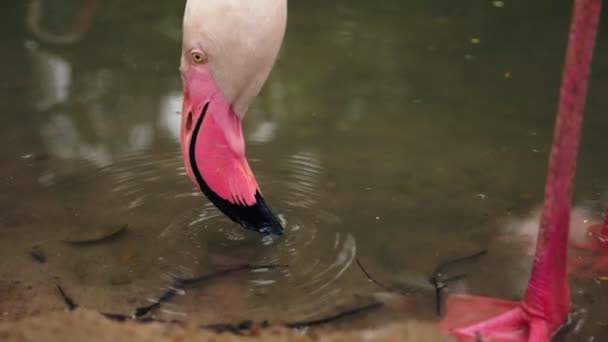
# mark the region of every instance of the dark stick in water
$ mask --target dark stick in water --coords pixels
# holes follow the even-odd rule
[[[442,272],[447,268],[454,265],[464,263],[475,260],[483,256],[487,253],[487,250],[483,250],[474,254],[458,258],[448,260],[438,265],[432,273],[432,277],[440,277]]]
[[[372,302],[372,303],[359,307],[352,309],[347,310],[328,317],[314,320],[286,323],[284,325],[289,328],[299,329],[308,327],[312,327],[329,323],[364,312],[374,310],[380,308],[384,306],[384,304],[380,302]]]
[[[166,302],[172,298],[181,290],[185,288],[190,287],[203,282],[209,281],[215,278],[246,270],[257,270],[283,268],[288,266],[286,265],[257,265],[244,264],[218,271],[192,278],[174,278],[174,282],[172,286],[155,301],[149,305],[136,308],[134,315],[136,318],[140,318],[161,306],[162,303]]]
[[[228,332],[238,335],[241,335],[241,332],[251,329],[255,323],[251,320],[246,320],[236,323],[222,323],[210,324],[201,326],[201,328],[213,331],[217,333]],[[262,328],[266,328],[270,326],[267,321],[263,321],[258,325]]]
[[[38,247],[34,247],[30,252],[30,256],[36,261],[39,263],[43,264],[44,263],[47,261],[47,258],[46,254],[43,250]]]
[[[246,270],[274,269],[284,267],[288,265],[256,265],[244,264],[192,278],[175,278],[173,285],[154,302],[147,306],[136,308],[134,315],[129,315],[113,313],[100,313],[106,318],[114,321],[123,322],[130,320],[141,322],[156,322],[180,324],[184,322],[176,320],[168,321],[147,317],[143,317],[176,295],[179,290],[212,280],[215,278]],[[365,312],[374,310],[385,306],[382,302],[375,301],[368,304],[343,311],[328,317],[317,319],[282,323],[281,325],[291,329],[299,329],[327,324]],[[245,330],[249,330],[254,324],[250,319],[236,323],[220,323],[204,325],[200,327],[218,332],[228,331],[237,334]],[[437,267],[432,279],[437,279],[441,276],[440,271],[454,264],[468,261],[484,255],[486,251],[482,251],[473,255],[448,261]],[[438,280],[434,283],[438,294],[447,287],[447,283],[464,278],[467,275],[458,275],[443,280],[440,287]],[[388,286],[374,279],[357,259],[358,266],[370,281],[388,291],[395,292]],[[75,309],[77,305],[64,291],[61,287],[56,285],[69,310]],[[268,320],[258,324],[262,329],[269,326]],[[440,300],[438,296],[438,307],[440,307]]]
[[[304,329],[326,324],[333,323],[339,320],[354,316],[361,313],[371,311],[382,307],[385,305],[380,302],[373,302],[368,304],[339,312],[331,316],[318,319],[282,323],[281,325],[291,329]],[[235,324],[231,323],[226,323],[214,324],[202,326],[203,328],[212,330],[218,332],[222,332],[226,331],[238,334],[242,331],[251,329],[255,323],[249,319]],[[263,321],[257,324],[260,328],[266,328],[270,326],[269,321]]]
[[[436,311],[438,316],[442,316],[442,291],[447,288],[448,284],[466,278],[467,274],[460,274],[443,279],[442,278],[444,270],[454,265],[467,262],[472,261],[486,254],[487,250],[483,250],[474,254],[446,261],[437,266],[434,270],[429,280],[435,289],[435,293]],[[356,259],[357,264],[361,270],[370,281],[385,290],[391,292],[396,292],[402,295],[405,295],[409,293],[393,289],[392,287],[388,286],[372,277],[369,273],[363,266],[360,261]]]
[[[70,311],[71,311],[77,308],[78,306],[65,292],[62,287],[58,284],[56,284],[56,288],[57,288],[62,299]]]
[[[454,265],[476,260],[486,254],[487,250],[483,250],[474,254],[446,261],[438,265],[433,272],[429,280],[431,284],[435,287],[436,314],[439,316],[443,316],[443,290],[446,289],[449,283],[466,278],[467,274],[461,274],[441,280],[444,270]]]
[[[382,288],[387,291],[393,292],[393,290],[388,286],[378,281],[371,276],[363,266],[359,260],[358,258],[356,259],[355,259],[357,264],[361,270],[365,275],[368,279],[368,280]]]
[[[365,312],[374,310],[383,307],[384,304],[380,302],[372,302],[372,303],[359,307],[340,312],[331,316],[318,319],[292,322],[278,323],[281,325],[291,329],[300,329],[327,324]],[[215,331],[213,332],[229,332],[240,335],[242,331],[250,330],[255,324],[261,328],[266,328],[270,326],[269,322],[265,320],[257,323],[251,320],[245,320],[237,323],[218,323],[203,325],[199,328]],[[177,320],[165,320],[126,314],[100,312],[100,314],[110,320],[118,322],[134,321],[141,323],[153,322],[175,324],[184,324],[184,322]],[[79,306],[71,299],[59,285],[56,285],[64,302],[71,311]],[[269,268],[267,267],[252,267],[251,269]],[[235,271],[236,269],[230,269]]]

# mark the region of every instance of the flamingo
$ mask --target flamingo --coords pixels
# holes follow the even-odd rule
[[[245,148],[241,122],[253,100],[258,95],[274,64],[281,46],[286,27],[287,9],[287,0],[190,0],[186,3],[183,21],[183,39],[180,69],[183,83],[183,105],[180,142],[182,155],[188,176],[217,208],[229,218],[244,228],[264,234],[282,234],[283,228],[266,203],[245,156]]]
[[[188,176],[213,203],[230,218],[244,227],[265,234],[281,234],[283,228],[266,204],[246,159],[241,124],[249,106],[260,90],[272,68],[283,40],[286,22],[287,0],[188,0],[185,8],[181,65],[183,85],[183,105],[181,135],[181,149]],[[592,53],[599,16],[601,0],[575,0],[573,16],[552,149],[549,164],[542,217],[540,223],[532,273],[522,302],[463,295],[448,296],[446,317],[441,323],[442,327],[462,341],[547,341],[565,321],[571,306],[566,270],[572,186],[578,149],[582,116]],[[498,316],[482,321],[493,314]]]

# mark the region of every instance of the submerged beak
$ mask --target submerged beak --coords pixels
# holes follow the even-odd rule
[[[216,83],[207,66],[188,70],[183,74],[183,105],[181,135],[181,150],[188,175],[212,203],[228,217],[246,229],[253,230],[263,234],[282,234],[283,228],[264,201],[258,185],[245,157],[245,149],[240,120]]]

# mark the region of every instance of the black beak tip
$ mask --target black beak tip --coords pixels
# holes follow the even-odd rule
[[[239,223],[246,229],[256,231],[263,235],[282,235],[284,230],[280,222],[272,212],[266,203],[260,193],[256,193],[256,202],[253,206],[247,207],[241,207],[241,210],[237,210],[232,218]]]
[[[249,228],[248,229],[254,230],[263,235],[275,235],[279,236],[283,235],[283,228],[280,224],[273,222],[267,222],[267,223],[261,226]]]
[[[282,235],[284,230],[280,222],[270,209],[259,192],[255,194],[256,203],[250,206],[231,203],[219,197],[212,191],[203,191],[215,206],[233,221],[239,224],[245,229],[255,231],[263,235]],[[207,188],[202,188],[206,190]]]

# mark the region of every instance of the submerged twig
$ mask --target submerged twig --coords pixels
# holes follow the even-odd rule
[[[292,329],[300,329],[313,327],[330,323],[365,312],[374,310],[384,306],[383,302],[373,302],[366,305],[346,310],[330,316],[312,320],[277,323],[277,325]],[[258,322],[251,320],[244,320],[236,323],[217,323],[201,325],[200,328],[214,331],[215,332],[230,332],[236,334],[241,334],[241,332],[252,329],[254,327],[258,327],[263,329],[271,326],[270,322],[266,320]],[[134,321],[141,323],[150,322],[177,324],[183,324],[184,322],[177,320],[173,320],[169,321],[147,317],[148,318],[140,318],[123,314],[107,313],[100,313],[106,318],[117,322]]]
[[[287,265],[257,265],[244,264],[218,271],[192,278],[174,278],[174,284],[166,290],[160,297],[149,305],[136,308],[134,315],[137,318],[141,318],[159,307],[163,303],[168,301],[176,295],[181,290],[185,288],[194,286],[199,283],[211,280],[215,278],[228,275],[236,272],[248,270],[254,270],[273,269],[287,267]]]
[[[465,273],[443,279],[442,278],[444,270],[451,266],[461,263],[472,261],[486,254],[487,250],[483,250],[474,254],[446,261],[438,265],[434,270],[428,281],[434,286],[435,290],[436,314],[441,317],[443,313],[443,300],[442,296],[443,290],[447,288],[449,283],[463,279],[467,277]]]
[[[387,291],[392,292],[391,288],[388,286],[378,281],[371,276],[363,266],[357,257],[355,260],[357,264],[361,270],[365,275],[368,279],[368,280],[382,288],[386,290]]]
[[[77,246],[86,246],[108,241],[121,235],[126,232],[129,226],[127,223],[122,225],[105,227],[105,228],[91,232],[87,232],[88,234],[80,232],[80,236],[72,237],[68,237],[62,240],[69,244]]]
[[[473,261],[486,254],[488,250],[483,250],[474,254],[454,259],[449,260],[442,263],[437,266],[432,274],[434,277],[439,276],[441,276],[442,271],[447,268],[453,265],[471,261]]]
[[[154,310],[158,308],[163,303],[169,300],[173,297],[178,293],[178,289],[174,287],[170,287],[166,292],[162,294],[159,298],[150,304],[146,306],[138,307],[135,309],[134,316],[136,318],[140,318],[144,316]]]
[[[155,322],[179,324],[185,323],[177,320],[167,321],[142,316],[161,305],[161,303],[168,300],[176,294],[178,289],[196,284],[200,282],[210,280],[216,277],[244,270],[256,270],[281,267],[285,267],[285,265],[266,265],[256,266],[245,264],[194,278],[176,278],[174,287],[161,296],[155,303],[145,307],[137,308],[134,315],[128,315],[116,313],[110,313],[100,312],[107,319],[119,322],[134,321],[142,323],[147,322]],[[317,326],[330,323],[348,317],[364,312],[373,310],[382,307],[384,303],[378,302],[374,302],[363,306],[337,313],[331,316],[313,320],[289,322],[279,324],[291,329],[299,329]],[[265,329],[271,325],[268,321],[262,321],[256,324],[253,320],[245,320],[237,323],[219,323],[203,325],[200,328],[211,330],[215,332],[229,332],[240,335],[242,331],[250,330],[255,325]],[[75,309],[77,305],[65,292],[60,285],[56,285],[63,300],[66,304],[70,311]]]
[[[300,329],[312,327],[330,323],[365,312],[374,310],[384,306],[383,302],[374,302],[360,307],[349,309],[327,317],[312,320],[278,323],[276,324],[291,329]],[[250,330],[256,326],[263,329],[271,326],[268,320],[264,320],[257,323],[252,320],[244,320],[236,323],[218,323],[202,325],[199,328],[210,330],[216,332],[229,332],[239,335],[244,331]],[[165,320],[135,315],[129,315],[125,314],[100,312],[107,319],[118,322],[134,321],[140,323],[155,322],[169,324],[185,324],[185,322],[177,320]],[[253,270],[280,267],[284,265],[270,265],[262,266],[243,265],[229,269],[220,271],[200,277],[181,280],[190,284],[201,281],[201,279],[210,279],[214,276],[223,275],[242,270]],[[65,292],[60,285],[56,285],[63,300],[68,307],[70,311],[75,309],[77,305]],[[153,304],[155,308],[160,305],[160,300]]]
[[[124,322],[132,319],[133,317],[129,315],[113,313],[110,313],[100,312],[100,314],[107,318],[107,319],[120,322]]]
[[[466,274],[462,273],[464,274],[459,274],[455,276],[450,277],[445,279],[443,279],[442,283],[446,284],[445,285],[444,287],[447,287],[447,284],[453,282],[461,280],[466,278],[467,276],[467,274]]]
[[[78,306],[66,293],[63,289],[59,284],[56,284],[56,288],[57,288],[62,299],[66,305],[69,311],[71,311],[77,308]]]
[[[39,263],[44,263],[47,261],[47,257],[45,252],[41,249],[39,247],[35,247],[31,249],[30,253],[29,253],[32,258]]]
[[[229,332],[240,336],[242,331],[250,330],[255,325],[255,322],[251,320],[245,320],[240,322],[234,323],[222,323],[210,324],[201,326],[201,328],[213,331],[217,333],[225,332]],[[270,326],[269,321],[264,321],[256,325],[261,328],[266,328]]]
[[[484,255],[487,251],[483,250],[474,254],[446,261],[438,265],[434,270],[429,280],[434,288],[435,301],[436,305],[436,311],[438,316],[442,316],[442,291],[447,288],[448,284],[466,278],[466,274],[460,274],[446,278],[442,278],[444,270],[453,265],[470,261],[478,258]],[[409,293],[408,291],[399,290],[389,286],[377,280],[370,275],[357,258],[356,260],[357,264],[369,281],[389,292],[405,295]]]
[[[335,315],[315,320],[286,323],[284,325],[289,328],[300,329],[308,327],[312,327],[320,325],[329,323],[364,312],[374,310],[384,306],[383,302],[373,302],[364,306],[351,309],[335,314]]]

